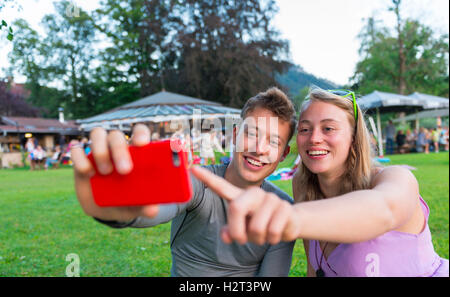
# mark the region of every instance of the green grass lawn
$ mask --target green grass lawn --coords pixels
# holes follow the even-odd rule
[[[73,253],[78,254],[80,260],[81,276],[169,276],[171,263],[169,240],[170,223],[147,229],[128,229],[116,230],[104,226],[83,214],[74,194],[72,168],[62,168],[57,170],[31,172],[23,169],[0,170],[0,276],[65,276],[66,267],[70,262],[66,262],[66,255]],[[448,258],[449,236],[449,153],[428,154],[417,154],[389,156],[392,164],[406,164],[417,168],[414,173],[420,183],[421,194],[431,208],[430,225],[436,252],[443,257]],[[306,259],[301,241],[296,242],[290,276],[303,276],[306,272]],[[276,184],[291,195],[291,181],[275,181]],[[287,157],[280,167],[290,166],[296,158],[295,152]]]

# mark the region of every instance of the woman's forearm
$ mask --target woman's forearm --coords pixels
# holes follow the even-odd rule
[[[302,202],[294,205],[295,213],[295,218],[299,227],[298,238],[321,240],[339,243],[351,243],[364,241],[372,239],[392,229],[394,225],[394,221],[392,212],[389,207],[378,191],[374,190],[362,190],[343,195],[338,197],[314,201]]]

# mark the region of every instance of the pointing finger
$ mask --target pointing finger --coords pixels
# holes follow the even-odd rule
[[[261,245],[266,241],[268,226],[271,218],[281,204],[281,199],[273,193],[265,193],[256,198],[260,205],[253,203],[252,207],[255,211],[250,221],[247,232],[248,232],[249,240],[256,243]]]
[[[251,221],[256,211],[260,208],[263,203],[266,192],[257,187],[251,187],[236,199],[229,203],[228,208],[228,228],[230,237],[235,240],[240,244],[245,244],[249,239],[248,235],[249,235],[248,228],[249,224],[249,220]]]
[[[229,231],[228,226],[224,226],[223,228],[222,226],[221,233],[221,237],[224,242],[224,243],[229,244],[231,244],[233,241],[229,233]]]
[[[221,177],[218,176],[206,169],[202,168],[199,166],[191,167],[191,171],[195,177],[201,181],[217,194],[221,197],[228,201],[231,201],[241,195],[245,191],[233,185]]]

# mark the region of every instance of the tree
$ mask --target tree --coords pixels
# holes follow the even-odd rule
[[[30,91],[30,95],[28,98],[24,98],[32,105],[41,107],[41,111],[46,115],[50,109],[48,104],[58,98],[50,97],[48,93],[42,94],[42,85],[46,84],[48,77],[47,72],[44,66],[46,58],[43,55],[43,45],[41,41],[43,38],[33,29],[29,25],[24,19],[18,19],[13,24],[16,29],[17,27],[16,37],[13,41],[13,49],[8,56],[11,67],[7,71],[12,78],[16,72],[26,76],[26,88]]]
[[[163,69],[168,64],[173,64],[173,58],[169,61],[174,55],[172,43],[176,25],[180,22],[177,14],[179,7],[178,0],[132,0],[119,2],[111,0],[102,1],[102,7],[96,11],[94,17],[97,29],[106,35],[111,45],[102,54],[103,66],[110,69],[109,74],[115,73],[121,79],[125,78],[128,83],[138,82],[141,97],[151,94],[164,88]]]
[[[93,16],[98,30],[106,35],[111,45],[101,53],[102,68],[102,76],[115,81],[126,82],[131,86],[136,83],[142,97],[163,89],[215,101],[234,106],[241,106],[246,99],[269,86],[278,85],[274,74],[284,71],[288,64],[280,58],[288,52],[288,42],[278,39],[278,32],[271,27],[271,20],[276,10],[274,1],[263,1],[266,5],[261,5],[259,0],[244,1],[210,0],[197,1],[191,0],[132,0],[120,2],[105,0]]]
[[[14,37],[14,35],[12,27],[8,25],[6,21],[2,19],[1,18],[0,25],[0,33],[4,27],[7,32],[7,36],[6,38],[10,41],[12,41]],[[0,11],[9,4],[12,3],[14,3],[14,0],[1,0],[0,3]]]
[[[46,31],[42,37],[24,21],[18,23],[19,32],[14,40],[14,49],[10,56],[10,62],[18,72],[27,77],[27,86],[31,91],[30,102],[47,110],[46,116],[54,116],[58,106],[64,107],[67,118],[84,118],[102,112],[163,89],[239,107],[250,97],[270,86],[278,85],[274,75],[284,71],[288,63],[283,60],[288,51],[288,43],[278,37],[278,32],[272,28],[271,21],[276,8],[273,0],[262,1],[267,5],[261,5],[259,0],[242,1],[212,0],[195,1],[191,0],[132,0],[124,1],[102,0],[100,9],[89,15],[77,7],[76,14],[71,11],[73,4],[67,1],[55,2],[56,14],[44,16],[42,23]],[[95,52],[93,44],[102,41],[103,48]]]
[[[376,90],[408,94],[415,91],[448,97],[448,34],[436,37],[434,31],[416,20],[408,19],[404,21],[400,18],[399,7],[400,1],[394,1],[395,7],[391,9],[396,11],[398,23],[396,27],[397,36],[392,36],[388,28],[377,26],[377,21],[373,18],[369,18],[366,25],[359,35],[361,41],[360,54],[362,58],[357,64],[355,73],[352,79],[354,84],[353,88],[363,95]]]
[[[30,96],[26,99],[35,106],[39,106],[43,116],[48,117],[58,117],[58,107],[64,107],[67,119],[88,117],[136,99],[139,95],[139,89],[134,82],[129,83],[127,75],[115,68],[113,63],[108,64],[112,59],[107,52],[99,56],[93,49],[92,45],[95,41],[97,30],[92,21],[91,17],[79,8],[73,13],[68,13],[72,4],[67,1],[56,3],[56,15],[46,15],[42,20],[46,33],[43,37],[30,27],[25,20],[17,20],[13,25],[18,29],[16,37],[13,41],[13,50],[9,55],[10,64],[12,65],[8,71],[11,76],[18,72],[27,78],[25,86],[30,92]],[[48,87],[52,84],[59,88]],[[95,64],[101,64],[94,68]]]
[[[406,77],[405,79],[406,71],[406,66],[405,47],[405,43],[402,25],[402,21],[400,13],[400,6],[401,0],[392,0],[394,7],[391,7],[390,10],[395,12],[397,20],[396,31],[397,31],[398,53],[399,64],[398,73],[398,94],[405,94],[406,86]]]
[[[178,35],[179,49],[180,54],[177,69],[178,79],[175,88],[185,91],[190,95],[215,101],[237,107],[242,107],[243,103],[250,97],[270,86],[278,85],[274,75],[284,72],[289,64],[280,58],[288,52],[288,42],[279,38],[279,34],[271,25],[271,20],[276,11],[275,1],[264,1],[268,5],[264,6],[257,0],[242,1],[208,0],[200,1],[186,0],[183,13],[185,17],[183,26]]]
[[[69,13],[72,4],[68,1],[54,2],[55,8],[57,13],[44,16],[42,23],[46,31],[47,35],[42,44],[41,55],[46,58],[46,63],[45,67],[47,75],[50,81],[58,81],[62,83],[66,92],[70,95],[70,99],[60,104],[63,106],[68,113],[68,118],[80,117],[85,114],[90,102],[86,102],[86,98],[81,92],[90,81],[90,73],[94,68],[91,63],[95,59],[96,53],[92,46],[95,40],[95,35],[96,31],[91,19],[84,11],[78,8],[76,15]]]
[[[89,74],[92,68],[91,64],[95,54],[92,45],[95,35],[95,29],[86,13],[82,11],[77,11],[77,16],[66,13],[72,4],[67,1],[54,3],[57,13],[44,16],[42,23],[46,31],[46,36],[41,36],[29,26],[26,21],[19,19],[14,22],[14,26],[18,28],[13,44],[13,49],[9,56],[11,66],[8,72],[12,74],[18,72],[27,78],[26,87],[31,93],[27,100],[34,105],[40,107],[44,116],[51,117],[57,116],[59,107],[64,107],[67,112],[67,119],[83,116],[89,106],[80,90],[87,88],[83,84],[89,83]],[[59,89],[46,86],[52,83],[58,85]]]
[[[32,106],[24,99],[22,95],[16,94],[9,90],[8,82],[4,81],[0,81],[0,115],[5,116],[18,116],[35,117],[39,116],[40,112],[38,108]]]

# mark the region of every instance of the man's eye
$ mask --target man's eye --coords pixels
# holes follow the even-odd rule
[[[324,131],[329,132],[331,132],[335,130],[333,127],[326,127],[325,126]]]

